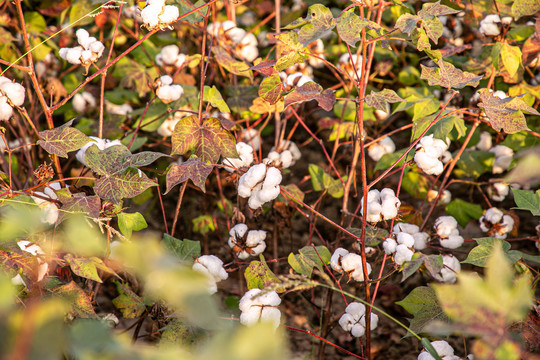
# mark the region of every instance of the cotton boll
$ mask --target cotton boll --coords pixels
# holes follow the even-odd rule
[[[175,65],[178,57],[179,55],[180,50],[178,46],[173,44],[174,45],[168,45],[163,47],[161,51],[157,56],[156,54],[156,63],[158,63],[158,65]]]
[[[425,232],[419,232],[412,235],[414,239],[414,246],[415,250],[424,250],[429,240],[429,235]]]
[[[507,184],[503,183],[494,183],[493,185],[488,188],[488,194],[491,199],[495,201],[503,201],[508,194],[509,194],[509,187]]]
[[[300,74],[299,72],[288,75],[285,81],[285,85],[289,87],[295,87],[295,86],[299,87],[307,83],[307,82],[311,82],[314,80],[309,77],[301,73]]]
[[[397,242],[398,244],[402,244],[409,248],[413,247],[415,241],[413,236],[407,233],[403,232],[397,234]]]
[[[489,151],[492,147],[492,139],[491,135],[488,132],[484,131],[480,134],[480,139],[478,143],[476,145],[476,149],[480,150],[481,151]]]
[[[441,216],[435,220],[434,228],[437,233],[440,237],[446,237],[450,236],[453,230],[457,228],[457,222],[455,218],[451,216]]]
[[[457,278],[455,275],[461,271],[461,266],[459,260],[455,257],[451,255],[443,255],[442,258],[444,267],[441,269],[440,274],[436,274],[434,277],[436,281],[447,283],[455,283]]]
[[[497,36],[500,34],[500,30],[498,25],[497,24],[501,23],[501,20],[498,14],[492,14],[491,15],[487,15],[482,21],[481,19],[480,25],[479,32],[484,35],[487,36]]]
[[[249,62],[253,62],[259,55],[259,53],[257,47],[253,46],[243,46],[240,50],[238,54],[239,56],[240,57]]]
[[[366,217],[367,221],[373,223],[380,222],[381,218],[382,205],[378,202],[372,201],[374,202],[368,202],[367,206],[367,210]]]
[[[383,243],[383,248],[386,254],[389,255],[390,255],[395,252],[398,244],[397,243],[393,238],[387,238]]]
[[[362,258],[360,255],[353,253],[349,253],[342,258],[341,265],[343,270],[348,273],[349,277],[357,281],[364,281],[364,275],[362,265]],[[367,270],[368,276],[371,272],[371,268],[370,264],[366,264],[367,266]]]
[[[414,157],[415,162],[421,170],[423,170],[426,174],[431,175],[439,175],[443,172],[444,168],[442,162],[426,153],[422,152],[417,152]]]
[[[459,231],[457,229],[453,229],[451,233],[447,238],[442,238],[441,236],[440,242],[441,246],[445,248],[451,249],[455,249],[460,247],[464,242],[464,241],[463,237],[459,235]]]
[[[228,167],[224,167],[225,170],[229,172],[234,172],[236,168],[247,167],[251,165],[254,159],[253,154],[253,148],[249,145],[243,142],[239,142],[236,144],[236,148],[239,158],[225,158],[222,162],[226,165],[232,166],[232,168]]]
[[[253,209],[255,209],[261,206],[265,203],[273,200],[279,196],[280,192],[280,187],[278,186],[274,186],[276,187],[264,188],[262,189],[257,192],[255,196],[252,195],[252,198],[255,197],[257,201],[257,202],[261,204],[257,207],[253,207],[249,206]]]
[[[235,27],[227,31],[226,30],[227,37],[229,37],[235,44],[240,43],[242,39],[246,36],[247,32],[243,29]]]
[[[25,88],[20,84],[9,81],[10,82],[4,82],[0,87],[0,92],[4,94],[14,106],[22,106],[24,102],[25,98]]]
[[[59,210],[55,203],[33,196],[32,198],[36,204],[40,207],[41,211],[41,222],[50,225],[54,225],[58,219],[59,215]],[[39,192],[34,192],[41,196],[46,197],[45,193]]]
[[[85,92],[75,94],[72,101],[72,105],[74,110],[80,114],[88,112],[93,109],[96,105],[96,99],[91,93],[84,91]]]
[[[503,216],[503,212],[500,210],[496,208],[491,208],[487,210],[486,210],[485,214],[480,218],[480,221],[484,220],[484,219],[492,224],[494,224],[498,223],[502,220]]]
[[[440,356],[449,356],[454,355],[454,350],[446,341],[440,340],[441,341],[437,341],[431,342],[431,344],[435,349]]]
[[[208,272],[216,282],[228,279],[228,274],[223,266],[223,261],[217,257],[213,255],[204,255],[196,259],[196,263],[203,266]]]
[[[67,62],[68,62],[76,65],[81,64],[81,60],[83,49],[83,48],[79,46],[80,47],[69,48],[64,52],[65,56],[65,57],[62,57],[62,54],[63,53],[59,53],[63,59],[64,58]]]
[[[229,233],[232,238],[239,239],[243,237],[246,233],[248,230],[248,228],[246,224],[240,223],[236,225],[229,231]]]
[[[8,104],[8,100],[6,96],[0,96],[0,121],[6,121],[8,120],[12,117],[13,113],[13,108]]]
[[[240,136],[243,142],[244,142],[252,146],[255,151],[259,150],[261,142],[261,139],[259,133],[256,129],[253,128],[249,129],[243,130]]]
[[[252,289],[245,293],[245,294],[240,301],[239,307],[242,312],[240,318],[240,322],[244,325],[251,326],[260,321],[271,322],[276,329],[279,325],[281,313],[277,307],[281,302],[278,294],[274,291],[255,297],[261,293],[261,289]]]
[[[368,154],[373,161],[379,161],[383,155],[393,153],[395,150],[395,144],[390,137],[385,137],[375,144],[368,149]]]
[[[498,97],[499,99],[503,99],[507,98],[507,96],[505,92],[500,90],[498,90],[492,93],[494,94],[491,94],[495,97]]]
[[[184,92],[183,88],[179,85],[175,84],[171,85],[160,86],[156,91],[156,94],[161,101],[165,103],[167,103],[178,100],[183,94]]]
[[[396,233],[400,232],[404,232],[412,235],[413,234],[418,233],[420,229],[417,225],[405,223],[398,223],[393,227],[393,231]]]
[[[381,212],[381,214],[384,220],[387,220],[395,218],[398,214],[398,210],[401,204],[400,200],[396,197],[395,196],[393,197],[388,197],[382,201]],[[386,190],[390,190],[388,189],[383,189]]]
[[[402,244],[401,244],[396,247],[396,251],[394,256],[394,260],[396,264],[401,265],[406,261],[410,261],[411,260],[414,253],[413,251],[409,249],[406,245]]]
[[[163,13],[159,16],[159,20],[162,24],[167,25],[175,21],[179,16],[179,10],[176,6],[170,5],[166,5],[164,8]]]
[[[258,164],[251,167],[250,168],[242,177],[245,177],[245,181],[247,186],[253,187],[264,180],[266,173],[266,165],[264,164]]]
[[[262,230],[252,230],[248,232],[248,235],[246,239],[246,245],[249,247],[253,247],[257,246],[265,240],[266,236],[267,236],[266,231]]]
[[[348,254],[350,252],[343,248],[337,248],[334,252],[331,257],[330,264],[333,270],[334,270],[340,273],[343,271],[341,264],[342,258]]]
[[[87,30],[81,28],[76,31],[77,42],[82,45],[84,43],[85,43],[90,36]]]

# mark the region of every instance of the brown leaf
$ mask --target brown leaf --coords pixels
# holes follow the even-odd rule
[[[523,95],[501,99],[495,96],[487,89],[482,89],[479,91],[481,103],[477,105],[483,108],[491,125],[497,132],[502,130],[507,133],[514,133],[523,130],[527,130],[528,128],[523,112],[524,112],[536,115],[540,115],[538,111],[526,104],[522,97]]]
[[[478,76],[471,73],[465,72],[456,68],[451,64],[440,59],[437,63],[440,68],[431,68],[421,65],[422,70],[420,79],[428,80],[428,84],[431,86],[436,85],[447,88],[455,88],[460,89],[468,85],[476,87],[483,76]]]
[[[165,193],[166,195],[175,185],[191,179],[195,186],[199,187],[205,193],[205,182],[214,166],[203,162],[197,158],[193,158],[179,165],[173,164],[169,170],[166,177],[167,189]]]
[[[321,108],[327,111],[331,111],[335,102],[336,98],[334,90],[330,89],[327,89],[323,91],[321,86],[314,82],[309,82],[296,88],[290,93],[285,97],[285,102],[284,106],[286,107],[289,105],[296,103],[301,103],[312,100],[316,100]]]

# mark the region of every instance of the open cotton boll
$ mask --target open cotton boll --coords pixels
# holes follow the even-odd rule
[[[296,86],[299,87],[309,82],[313,82],[313,79],[301,73],[300,74],[299,72],[288,75],[284,83],[285,83],[286,86],[291,88]]]
[[[350,279],[351,278],[357,281],[364,281],[364,275],[362,265],[362,258],[360,255],[353,253],[349,253],[342,258],[341,265],[343,270],[348,274]],[[369,263],[367,263],[367,274],[369,275],[372,269]]]
[[[338,63],[339,67],[343,69],[344,71],[348,73],[351,78],[358,80],[362,77],[362,62],[363,60],[361,55],[352,54],[352,61],[355,65],[355,67],[351,64],[351,57],[349,53],[345,53],[339,58]],[[355,72],[355,68],[358,72],[358,77]]]
[[[505,92],[500,90],[496,90],[498,91],[493,92],[493,96],[496,97],[500,98],[498,99],[503,99],[507,98],[507,96]]]
[[[385,137],[378,142],[371,146],[368,150],[368,154],[371,159],[375,161],[379,161],[383,155],[392,153],[396,150],[395,144],[390,137]]]
[[[397,243],[393,238],[387,238],[383,243],[383,248],[386,254],[389,255],[390,255],[395,252],[398,244]]]
[[[413,236],[409,234],[404,232],[401,232],[396,235],[397,239],[396,239],[398,244],[402,244],[409,248],[413,247],[415,241]]]
[[[480,219],[481,221],[485,220],[493,224],[499,223],[502,219],[503,217],[503,213],[501,210],[491,207],[493,208],[488,209]]]
[[[366,220],[371,223],[375,223],[380,221],[381,219],[382,205],[378,202],[375,201],[367,203]]]
[[[434,228],[436,232],[440,237],[444,237],[445,238],[451,235],[453,230],[457,228],[457,222],[455,218],[451,216],[441,216],[436,219],[436,220],[434,224]]]
[[[59,50],[59,54],[61,58],[72,64],[76,65],[81,64],[81,60],[83,49],[82,47],[78,46],[79,47],[69,48],[62,48]]]
[[[81,92],[83,93],[78,93],[74,95],[72,102],[73,109],[80,114],[85,113],[95,108],[97,103],[95,97],[90,93],[86,91]]]
[[[252,146],[255,151],[259,150],[261,142],[261,138],[258,131],[256,129],[252,128],[250,129],[246,129],[241,132],[240,137],[242,141]]]
[[[417,152],[414,157],[415,162],[419,168],[429,175],[439,175],[443,172],[444,168],[442,162],[427,153],[423,152]]]
[[[498,14],[490,14],[480,21],[480,25],[479,30],[480,33],[486,36],[498,36],[500,33],[500,29],[498,24],[502,22]]]
[[[127,115],[133,112],[133,108],[128,104],[120,104],[122,105],[115,104],[106,100],[105,101],[105,107],[106,111],[114,115]]]
[[[360,337],[364,335],[365,331],[365,316],[366,310],[364,305],[358,302],[352,302],[346,307],[344,314],[340,318],[338,322],[344,331],[351,332],[351,336]],[[371,322],[370,329],[373,330],[377,327],[378,323],[378,317],[375,313],[371,313]]]
[[[393,230],[394,233],[404,232],[412,235],[413,234],[418,233],[420,229],[419,226],[413,224],[405,223],[398,223],[394,225]]]
[[[439,199],[437,203],[438,206],[449,204],[452,198],[452,193],[448,190],[444,190]],[[439,191],[435,190],[432,189],[428,191],[427,195],[427,199],[429,202],[433,202],[437,198],[438,192]]]
[[[244,237],[244,236],[248,230],[248,228],[246,224],[240,223],[238,225],[237,223],[234,227],[233,226],[229,232],[230,236],[236,239],[240,239],[240,238]]]
[[[173,45],[167,45],[162,48],[160,53],[156,55],[155,60],[157,64],[161,66],[166,65],[173,66],[177,66],[178,59],[180,50],[177,45],[171,44]],[[184,57],[185,59],[185,54]]]
[[[50,225],[54,225],[58,219],[59,215],[59,210],[55,203],[41,198],[36,196],[31,196],[31,197],[41,210],[41,222]],[[43,197],[47,197],[46,193],[40,192],[35,192],[35,194]]]
[[[223,164],[228,165],[233,167],[224,167],[225,170],[232,173],[237,169],[243,167],[247,167],[251,165],[254,159],[253,152],[253,148],[249,145],[243,142],[239,142],[236,144],[236,148],[239,158],[226,158],[223,160]]]
[[[204,255],[196,259],[192,267],[194,270],[203,274],[207,277],[209,281],[208,288],[210,294],[217,292],[217,287],[216,283],[228,278],[228,274],[223,266],[223,262],[217,257],[213,255]]]
[[[9,81],[3,82],[0,86],[0,93],[6,96],[11,103],[16,106],[22,106],[24,102],[25,98],[25,89],[21,84],[14,82]]]
[[[463,237],[459,235],[459,230],[457,229],[453,229],[448,237],[445,238],[441,237],[440,239],[440,243],[442,247],[450,249],[454,249],[458,248],[464,243],[464,239]]]
[[[489,197],[493,200],[496,201],[503,201],[509,193],[509,188],[508,184],[502,183],[494,183],[487,189]]]
[[[278,294],[274,291],[268,292],[257,297],[262,291],[261,289],[252,289],[246,292],[240,301],[239,308],[242,312],[240,316],[240,323],[247,326],[252,326],[259,322],[271,322],[275,329],[279,326],[281,314],[277,307],[282,302]]]
[[[264,180],[266,173],[266,165],[264,164],[258,164],[251,167],[250,168],[246,173],[242,175],[241,179],[244,178],[244,180],[247,186],[252,187],[261,182]]]
[[[13,108],[8,104],[8,100],[6,96],[0,96],[0,121],[6,121],[8,120],[12,117],[13,113]]]
[[[226,32],[228,38],[236,44],[240,43],[247,33],[245,30],[240,28],[234,27],[227,31]]]
[[[511,163],[513,158],[514,153],[513,150],[506,146],[502,145],[497,145],[488,150],[495,155],[495,160],[493,166],[492,173],[497,174],[501,173],[507,170]]]
[[[170,103],[170,102],[178,100],[183,95],[184,91],[181,85],[175,84],[171,85],[163,85],[158,87],[156,91],[156,94],[159,99],[164,103]]]
[[[490,134],[486,131],[483,131],[480,135],[480,139],[478,143],[475,145],[476,149],[480,150],[481,151],[489,151],[492,147],[492,138]]]
[[[460,358],[454,355],[454,349],[445,341],[441,340],[439,341],[435,341],[431,342],[431,344],[439,356],[444,360],[459,360]],[[417,359],[420,360],[436,360],[433,356],[424,350],[419,355]]]
[[[435,280],[446,283],[455,283],[457,278],[457,273],[461,272],[461,266],[459,260],[455,257],[451,255],[442,255],[443,263],[443,267],[439,274],[434,275]]]
[[[330,264],[333,270],[334,270],[340,273],[343,271],[341,264],[343,257],[345,257],[350,252],[343,248],[337,248],[332,255],[330,260]]]
[[[394,260],[396,264],[401,265],[406,261],[411,261],[413,254],[414,256],[414,252],[405,245],[403,244],[399,244],[396,248],[395,254],[394,256]]]
[[[425,232],[417,232],[419,233],[415,233],[412,235],[414,239],[414,246],[415,250],[424,250],[429,240],[429,235]]]

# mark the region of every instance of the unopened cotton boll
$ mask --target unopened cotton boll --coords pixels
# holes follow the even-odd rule
[[[252,326],[259,322],[271,322],[275,329],[279,326],[281,314],[277,306],[282,302],[278,294],[274,291],[268,292],[261,295],[262,289],[252,289],[246,292],[240,301],[239,308],[242,312],[240,316],[240,323],[247,326]]]
[[[368,148],[368,154],[371,159],[375,161],[379,161],[383,155],[392,153],[396,150],[395,144],[390,137],[385,137],[378,142]]]
[[[498,36],[500,33],[500,29],[498,24],[502,22],[498,14],[492,14],[488,15],[482,20],[480,22],[479,32],[484,35],[487,36]]]
[[[446,283],[455,283],[457,278],[457,273],[461,272],[461,266],[459,260],[455,257],[451,255],[442,255],[443,263],[443,267],[439,273],[434,276],[435,280]]]
[[[351,278],[357,281],[364,281],[364,275],[362,263],[362,258],[360,255],[353,253],[349,253],[342,258],[341,265],[342,269],[348,274],[350,279]],[[371,272],[371,265],[368,263],[366,263],[367,271],[368,276]]]
[[[350,252],[343,248],[337,248],[332,255],[330,260],[330,264],[333,270],[334,270],[340,273],[343,271],[341,264],[343,257],[345,257]]]
[[[250,166],[253,162],[254,158],[253,153],[253,148],[249,145],[243,142],[239,142],[236,144],[236,148],[239,158],[226,158],[223,160],[223,164],[231,166],[231,167],[226,166],[224,169],[229,172],[233,172],[237,169]]]

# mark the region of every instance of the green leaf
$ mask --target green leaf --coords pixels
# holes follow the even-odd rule
[[[445,313],[456,323],[462,326],[464,330],[474,333],[480,324],[498,324],[495,332],[499,335],[499,330],[509,324],[523,319],[529,311],[532,304],[532,295],[530,287],[530,280],[526,275],[514,280],[514,272],[511,265],[505,256],[500,245],[496,245],[486,264],[485,278],[482,278],[475,273],[462,272],[458,274],[458,283],[454,285],[434,285],[437,297]]]
[[[514,200],[517,206],[515,209],[526,210],[530,211],[533,216],[540,216],[540,195],[539,191],[532,193],[528,191],[516,189],[512,188],[512,192],[514,196]]]
[[[59,127],[52,129],[39,132],[40,140],[37,141],[38,146],[39,145],[49,153],[66,158],[68,157],[67,153],[73,151],[78,150],[92,140],[77,129],[70,127],[74,120],[72,120]]]
[[[393,153],[383,155],[383,156],[377,163],[373,171],[389,169],[388,168],[392,165],[404,154],[407,149],[403,149],[396,151]],[[409,155],[404,157],[401,161],[398,162],[396,166],[401,166],[405,160],[409,156],[414,155],[414,149],[409,150]]]
[[[228,106],[224,100],[221,94],[214,84],[211,88],[208,86],[204,86],[203,101],[209,102],[213,106],[218,108],[220,112],[230,113],[231,112]]]
[[[431,51],[431,45],[429,41],[429,38],[424,28],[416,28],[413,32],[411,39],[414,44],[415,44],[418,51]]]
[[[125,57],[120,60],[114,68],[112,75],[120,80],[120,84],[123,88],[132,89],[138,91],[139,97],[143,97],[149,92],[153,91],[153,82],[159,75],[155,67],[147,67],[134,60]]]
[[[93,18],[90,16],[86,16],[93,10],[92,3],[85,0],[78,0],[73,3],[70,10],[69,15],[69,23],[73,24],[73,23],[77,22],[77,26],[79,27],[93,22]]]
[[[512,253],[510,249],[511,247],[510,243],[493,237],[487,237],[485,238],[475,238],[474,240],[477,242],[478,246],[474,247],[469,253],[466,260],[463,261],[463,263],[468,263],[476,266],[485,267],[488,259],[493,253],[494,249],[497,245],[500,245],[507,258],[511,263],[515,263],[520,257]]]
[[[433,3],[425,3],[422,7],[422,9],[418,12],[418,16],[423,19],[427,19],[438,16],[445,15],[455,14],[460,11],[451,8],[445,5],[441,5],[441,0]]]
[[[403,32],[410,36],[412,32],[416,29],[417,22],[421,19],[418,16],[407,13],[405,13],[398,18],[395,25],[395,28],[397,28]]]
[[[193,227],[193,231],[197,232],[204,236],[211,231],[215,231],[216,230],[213,217],[209,215],[200,215],[192,220]]]
[[[367,227],[365,230],[365,246],[376,246],[385,240],[388,236],[388,231],[384,229],[375,227]],[[361,228],[348,228],[347,230],[356,236],[361,237]]]
[[[29,34],[39,35],[46,31],[46,22],[42,15],[37,12],[24,12],[24,18],[26,25],[26,29]]]
[[[343,184],[339,179],[335,179],[326,173],[325,173],[323,169],[316,165],[310,164],[308,169],[311,177],[311,180],[314,191],[318,191],[327,190],[330,195],[335,198],[341,198],[344,194]]]
[[[443,27],[442,23],[438,18],[434,17],[432,18],[423,20],[421,24],[428,38],[432,40],[434,44],[437,44],[439,38],[442,36],[443,32]]]
[[[300,274],[310,277],[314,268],[316,268],[323,273],[323,264],[329,264],[331,256],[330,252],[326,247],[321,245],[314,248],[311,246],[306,246],[300,249],[298,255],[291,253],[289,254],[288,261],[293,270]]]
[[[512,6],[512,14],[516,21],[521,17],[526,16],[533,15],[540,11],[540,3],[535,0],[515,0]]]
[[[408,192],[412,196],[417,199],[425,199],[426,196],[431,185],[428,179],[424,175],[416,169],[407,171],[403,178],[402,185],[404,190]]]
[[[320,107],[327,111],[331,111],[336,100],[335,90],[329,89],[324,90],[321,86],[314,82],[307,82],[301,86],[293,88],[293,91],[286,95],[284,101],[284,106],[286,107],[292,104],[301,103],[312,100],[316,100]]]
[[[186,239],[182,240],[177,239],[165,233],[163,237],[163,242],[168,251],[182,261],[191,262],[197,258],[201,255],[201,249],[200,242]]]
[[[251,261],[249,266],[246,269],[244,275],[249,290],[256,288],[263,289],[268,286],[273,285],[280,282],[276,275],[271,271],[261,254],[261,261]]]
[[[121,212],[117,214],[118,220],[118,225],[121,232],[126,238],[130,239],[133,231],[138,231],[147,228],[147,224],[144,217],[138,212],[130,213]]]
[[[260,97],[266,101],[271,104],[276,104],[282,97],[284,90],[284,86],[282,81],[279,76],[280,75],[275,74],[270,76],[263,79],[259,87],[258,93]]]
[[[182,1],[178,0],[174,2],[180,9],[180,16],[181,16],[191,11],[204,5],[206,3],[202,0],[199,0],[192,5],[188,2],[186,3]],[[182,21],[186,21],[192,23],[197,23],[203,20],[202,14],[205,11],[199,10],[187,16],[182,18]]]
[[[287,69],[295,64],[304,62],[309,56],[302,53],[306,49],[298,40],[298,34],[293,31],[288,32],[276,35],[275,38],[280,42],[281,46],[279,47],[280,53],[278,60],[274,63],[274,70],[278,73],[282,71]],[[270,68],[270,72],[267,75],[275,74]],[[259,67],[262,64],[258,64]]]
[[[92,257],[76,258],[69,254],[64,255],[64,260],[69,264],[72,271],[77,275],[97,282],[102,283],[102,281],[98,274],[97,270],[99,269],[115,275],[115,273],[104,264],[102,260],[96,257]]]
[[[306,23],[299,29],[298,36],[299,41],[303,46],[307,46],[310,43],[320,38],[333,29],[336,23],[330,10],[322,4],[316,4],[309,7],[307,17],[302,20]]]
[[[217,62],[222,66],[229,72],[236,75],[243,76],[253,79],[253,73],[250,69],[249,65],[242,61],[237,60],[232,57],[226,50],[217,46],[212,48],[214,54]]]
[[[124,198],[131,198],[140,194],[150,187],[157,186],[156,182],[148,178],[144,173],[133,170],[128,170],[124,173],[119,175],[103,176],[97,180],[94,189],[97,195],[103,199],[116,203],[117,203]]]
[[[435,292],[431,287],[424,286],[420,286],[412,290],[407,297],[396,303],[402,307],[413,316],[413,318],[410,323],[411,330],[417,333],[421,333],[425,327],[429,322],[437,320],[438,321],[448,322],[448,318],[444,313],[437,299]]]
[[[197,158],[193,158],[179,165],[173,164],[168,171],[166,179],[167,187],[165,194],[166,194],[176,185],[191,179],[194,184],[204,192],[205,192],[205,183],[214,166],[203,162]]]
[[[115,282],[119,295],[111,301],[117,309],[120,310],[124,318],[129,319],[139,318],[146,309],[146,306],[142,298],[140,297],[134,292],[125,284],[119,282]]]
[[[524,100],[522,99],[523,95],[501,99],[495,96],[487,89],[481,89],[479,91],[481,103],[477,106],[484,108],[485,112],[492,127],[497,131],[503,131],[510,134],[520,131],[529,129],[526,122],[523,112],[535,115],[540,115],[538,111],[526,104]]]
[[[172,137],[172,154],[178,154],[183,155],[190,151],[203,161],[216,164],[221,156],[226,157],[238,157],[235,144],[236,144],[234,136],[228,131],[223,128],[219,119],[212,117],[203,120],[202,124],[199,125],[197,116],[193,115],[182,118],[176,125]]]
[[[54,294],[67,300],[71,307],[71,312],[75,317],[82,318],[93,318],[97,316],[93,308],[91,300],[87,294],[73,281],[72,281],[67,284],[53,287],[50,291]]]
[[[517,46],[512,46],[504,42],[500,54],[502,62],[510,77],[514,77],[516,74],[521,64],[522,54],[520,48]]]
[[[458,198],[454,200],[447,204],[445,209],[447,213],[455,218],[458,222],[460,226],[465,227],[471,219],[478,220],[482,216],[483,212],[482,207],[477,204],[473,204],[462,200]]]
[[[356,47],[356,43],[361,39],[361,33],[363,29],[367,27],[369,29],[377,31],[380,31],[381,27],[376,23],[372,21],[365,19],[361,19],[358,15],[354,14],[354,10],[353,9],[343,12],[337,20],[336,27],[339,37],[349,45],[349,46]]]
[[[444,266],[443,264],[443,260],[441,255],[425,255],[419,252],[419,255],[413,255],[412,261],[408,261],[403,264],[402,273],[402,277],[401,282],[405,281],[408,278],[413,275],[423,264],[431,276],[435,277],[435,276],[439,275],[440,271]]]
[[[460,89],[466,86],[471,86],[476,87],[483,76],[477,76],[471,73],[464,72],[456,68],[451,64],[441,59],[437,62],[439,69],[427,67],[421,64],[422,71],[420,78],[428,81],[429,86],[438,85],[447,88],[455,88]]]
[[[494,154],[490,152],[473,150],[474,151],[464,151],[457,164],[458,168],[462,171],[457,175],[461,176],[472,177],[476,178],[485,173],[486,172],[490,172],[493,166],[494,160]]]
[[[403,102],[405,100],[395,93],[395,91],[388,89],[384,89],[379,92],[370,91],[372,92],[368,95],[367,95],[365,99],[365,103],[370,106],[374,107],[379,110],[386,112],[388,109],[387,107],[389,103]]]

